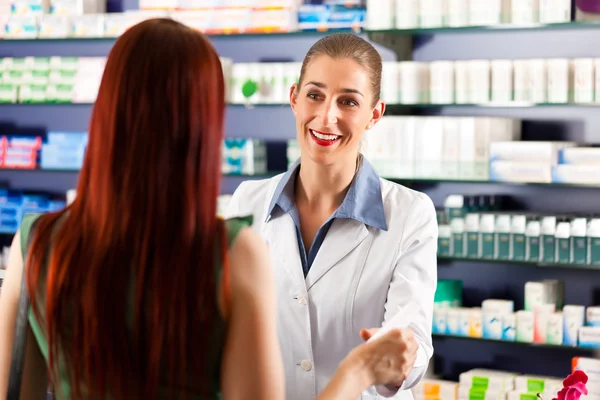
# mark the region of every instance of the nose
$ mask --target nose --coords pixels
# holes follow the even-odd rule
[[[322,108],[320,111],[322,115],[322,122],[323,126],[328,126],[336,124],[338,122],[339,114],[339,109],[334,101],[323,102]]]

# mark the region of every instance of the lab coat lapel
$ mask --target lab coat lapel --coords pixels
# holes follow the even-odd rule
[[[330,228],[323,243],[320,248],[306,278],[306,285],[308,290],[322,277],[346,256],[364,241],[370,233],[364,223],[352,219],[344,218],[336,218]]]
[[[295,224],[291,216],[286,213],[275,218],[271,218],[263,225],[262,234],[269,246],[274,264],[273,268],[284,268],[291,279],[296,289],[302,292],[306,292],[306,288],[299,250]]]

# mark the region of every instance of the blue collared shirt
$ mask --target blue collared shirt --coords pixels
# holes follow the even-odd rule
[[[290,214],[295,224],[298,243],[304,274],[306,276],[324,240],[331,225],[336,218],[349,218],[387,232],[387,226],[383,204],[380,180],[379,176],[371,164],[363,157],[362,163],[341,205],[326,221],[318,231],[311,245],[307,255],[300,229],[300,223],[299,214],[295,202],[295,182],[300,168],[300,160],[296,161],[284,175],[278,185],[271,200],[266,218],[275,218],[286,213]]]

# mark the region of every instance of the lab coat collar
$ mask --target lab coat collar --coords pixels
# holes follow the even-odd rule
[[[372,165],[362,156],[362,163],[341,205],[331,217],[334,218],[351,219],[384,231],[388,231],[381,190],[380,177]],[[274,216],[274,211],[278,208],[284,213],[288,213],[295,205],[294,191],[296,178],[298,174],[300,165],[300,159],[298,159],[283,176],[279,182],[270,201],[267,213],[267,221]]]

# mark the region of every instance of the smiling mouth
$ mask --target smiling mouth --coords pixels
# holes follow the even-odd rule
[[[336,142],[342,137],[338,135],[325,133],[309,129],[311,136],[317,143],[318,144],[325,146],[331,145]]]

